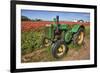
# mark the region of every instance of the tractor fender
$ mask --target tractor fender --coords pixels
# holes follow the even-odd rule
[[[68,30],[65,34],[64,39],[67,44],[70,43],[70,42],[72,38],[73,33],[69,31]]]
[[[82,27],[83,28],[85,27],[82,25],[76,24],[72,27],[71,31],[72,33],[76,33],[79,29],[80,28]]]

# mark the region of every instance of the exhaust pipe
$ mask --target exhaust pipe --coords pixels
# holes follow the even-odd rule
[[[57,23],[56,23],[58,26],[59,22],[59,16],[56,16]]]

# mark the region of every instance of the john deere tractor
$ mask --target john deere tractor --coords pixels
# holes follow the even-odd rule
[[[45,46],[53,45],[52,46],[51,48],[53,57],[58,58],[62,58],[60,57],[64,56],[64,54],[68,52],[68,45],[72,42],[74,43],[72,44],[78,45],[82,45],[82,44],[84,40],[85,31],[85,27],[83,25],[77,24],[71,25],[73,26],[66,24],[60,24],[59,21],[59,17],[58,15],[55,19],[54,17],[54,21],[53,24],[47,24],[45,28],[45,36],[43,40],[44,47]]]

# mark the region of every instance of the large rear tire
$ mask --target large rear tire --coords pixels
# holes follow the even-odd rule
[[[85,29],[83,28],[79,28],[78,32],[74,34],[73,39],[73,43],[77,45],[82,45],[84,41],[85,33]]]
[[[52,53],[53,57],[57,58],[61,58],[62,57],[66,54],[68,50],[67,46],[65,42],[61,40],[59,40],[55,42],[52,46]]]

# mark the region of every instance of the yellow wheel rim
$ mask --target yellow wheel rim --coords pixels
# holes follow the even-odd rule
[[[45,43],[48,43],[50,41],[47,39],[45,39]]]
[[[49,40],[47,39],[44,40],[45,43],[44,44],[45,46],[49,46],[50,44]]]
[[[60,56],[64,54],[65,50],[65,46],[63,45],[61,45],[57,50],[57,55]]]
[[[80,32],[79,36],[78,37],[78,44],[81,44],[83,42],[84,36],[84,32]]]

